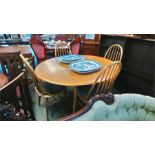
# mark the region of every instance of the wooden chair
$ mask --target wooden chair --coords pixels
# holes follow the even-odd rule
[[[32,104],[30,96],[27,82],[25,72],[21,72],[18,76],[13,79],[2,87],[0,89],[0,106],[3,105],[13,105],[11,106],[15,107],[15,113],[18,112],[22,109],[24,110],[24,114],[28,119],[30,113],[32,119],[34,120],[35,119],[33,113],[32,108]],[[9,117],[11,117],[11,112]],[[9,118],[12,119],[14,118]],[[18,91],[17,89],[18,87]]]
[[[62,42],[58,42],[55,47],[55,57],[59,57],[60,56],[72,54],[71,50],[67,43]]]
[[[72,54],[79,54],[80,50],[81,42],[81,38],[79,37],[75,39],[70,43],[70,47]]]
[[[5,74],[8,78],[10,80],[14,79],[17,76],[21,73],[23,68],[23,64],[19,55],[19,52],[9,52],[5,53],[1,53],[0,56],[0,63],[2,67],[3,74]]]
[[[89,99],[93,96],[99,94],[103,93],[108,94],[111,90],[113,87],[115,81],[117,77],[121,70],[121,62],[117,61],[114,62],[106,67],[98,76],[95,80],[93,85],[91,86],[84,86],[78,87],[78,96],[81,100],[83,102],[87,104]]]
[[[0,56],[0,63],[2,67],[3,74],[5,74],[8,78],[10,80],[14,79],[17,76],[21,73],[24,68],[24,66],[21,59],[19,55],[20,53],[20,51],[16,51],[18,52],[13,52],[1,53]],[[34,61],[33,57],[29,58],[26,58],[26,59],[34,68]],[[30,78],[28,82],[30,83],[32,82]]]
[[[34,37],[33,36],[30,40],[30,43],[31,47],[33,50],[38,62],[39,63],[47,59],[46,51],[47,49],[46,45],[40,40]]]
[[[110,46],[106,52],[104,57],[113,61],[121,61],[122,59],[123,54],[123,50],[122,46],[118,44],[113,44],[115,45]]]
[[[65,87],[52,84],[49,85],[51,88],[54,87],[54,89],[47,89],[43,84],[42,82],[41,84],[41,81],[36,75],[34,71],[30,65],[26,60],[22,54],[20,54],[20,56],[23,61],[25,65],[27,70],[32,78],[33,81],[35,86],[35,89],[38,95],[39,102],[38,102],[40,106],[40,103],[41,97],[45,98],[45,103],[46,113],[46,117],[48,121],[48,98],[53,97],[61,91],[63,90],[65,91],[64,87],[65,89]]]

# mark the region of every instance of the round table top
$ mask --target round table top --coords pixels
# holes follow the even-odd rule
[[[8,79],[6,75],[2,74],[0,74],[0,88],[4,86],[4,85],[8,83]]]
[[[74,72],[73,71],[69,69],[68,64],[63,63],[58,61],[58,59],[56,58],[49,59],[41,63],[36,67],[35,72],[39,79],[50,83],[55,84],[66,86],[79,86],[92,84],[97,77],[103,70],[106,66],[112,63],[113,62],[105,58],[96,56],[84,55],[85,59],[89,60],[93,60],[101,63],[102,65],[102,67],[98,71],[86,74],[82,74]]]

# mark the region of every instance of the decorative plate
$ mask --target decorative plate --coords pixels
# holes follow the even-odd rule
[[[82,56],[78,55],[64,55],[66,56],[62,56],[58,57],[59,61],[63,62],[64,63],[70,63],[76,61],[82,60],[84,58]]]
[[[94,72],[100,69],[102,65],[102,64],[99,63],[95,61],[88,60],[84,60],[82,61],[74,62],[69,65],[69,68],[74,71],[80,73],[87,73]]]

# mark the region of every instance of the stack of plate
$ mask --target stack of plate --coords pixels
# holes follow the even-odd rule
[[[58,59],[60,62],[67,63],[71,63],[75,61],[83,60],[84,58],[82,56],[78,55],[66,55],[58,57]]]
[[[102,64],[99,63],[95,61],[88,60],[85,60],[76,62],[70,64],[69,67],[72,71],[79,73],[89,73],[94,72],[100,69],[102,65]]]

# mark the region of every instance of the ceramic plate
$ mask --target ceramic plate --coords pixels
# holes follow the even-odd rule
[[[70,63],[76,61],[82,60],[84,58],[82,56],[78,55],[64,55],[66,56],[61,56],[57,59],[60,59],[58,60],[64,63]]]
[[[74,62],[69,65],[70,69],[76,72],[81,73],[88,73],[96,71],[100,69],[102,65],[102,64],[99,63],[95,61],[88,60],[84,60],[82,61]]]
[[[65,61],[76,61],[81,59],[81,56],[79,55],[64,55],[66,56],[62,56],[62,60]]]

